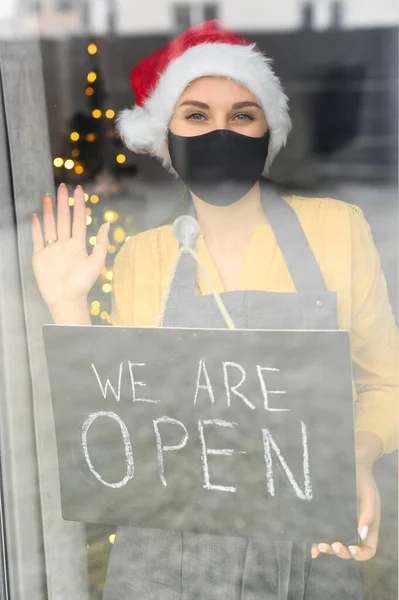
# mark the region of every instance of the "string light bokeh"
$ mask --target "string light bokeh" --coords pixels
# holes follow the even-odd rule
[[[88,301],[93,324],[111,324],[111,298],[113,274],[113,261],[120,247],[130,238],[129,231],[129,223],[125,224],[118,211],[110,207],[111,201],[108,194],[92,193],[85,192],[85,200],[87,204],[86,213],[87,239],[88,251],[91,252],[96,243],[96,234],[101,224],[105,221],[113,225],[118,222],[116,227],[110,229],[109,235],[110,243],[108,249],[107,265],[102,270],[98,281],[91,291],[95,298]],[[96,64],[100,52],[99,45],[92,40],[87,46],[88,69],[83,84],[83,92],[93,107],[90,111],[90,117],[95,121],[103,121],[106,139],[113,140],[115,136],[115,125],[114,121],[116,114],[114,107],[107,101],[103,107],[105,94],[103,89],[101,97],[96,104],[96,87],[101,82]],[[78,146],[82,143],[93,144],[98,140],[98,130],[93,124],[93,131],[85,132],[76,127],[72,128],[67,134],[69,145],[69,152],[53,157],[53,163],[56,173],[56,179],[61,180],[67,179],[72,171],[77,178],[77,184],[81,178],[83,188],[90,187],[91,183],[86,181],[88,168],[85,159],[81,157],[81,151]],[[126,155],[122,153],[115,146],[115,155],[114,160],[117,165],[123,165],[126,161]],[[69,203],[70,207],[74,207],[74,199],[70,190]],[[132,232],[130,219],[130,234]]]

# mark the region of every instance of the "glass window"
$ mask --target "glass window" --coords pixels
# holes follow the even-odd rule
[[[204,19],[207,20],[217,19],[218,17],[218,5],[216,4],[205,4],[204,7]]]
[[[177,29],[182,31],[186,28],[190,26],[191,20],[191,8],[189,4],[175,4],[174,7],[174,21],[176,24]]]
[[[40,0],[31,0],[25,3],[25,9],[27,13],[39,13],[41,8],[41,4]]]
[[[302,17],[303,27],[306,28],[312,28],[313,24],[313,18],[314,6],[312,2],[304,2],[302,8]]]
[[[74,4],[73,0],[57,0],[57,9],[59,12],[66,13],[72,11],[74,8]]]
[[[397,597],[397,474],[395,336],[398,318],[397,47],[398,24],[389,8],[360,8],[355,0],[325,3],[290,0],[284,8],[263,4],[251,11],[235,0],[206,3],[86,1],[81,12],[72,0],[25,3],[22,13],[11,5],[0,21],[0,229],[0,597],[98,600],[162,598],[166,590],[174,596],[205,598],[275,597],[280,556],[269,553],[270,528],[278,524],[282,554],[290,568],[286,589],[307,583],[309,597],[325,597],[330,586],[341,586],[342,597],[387,600]],[[283,377],[280,363],[251,365],[254,336],[263,334],[261,352],[275,360],[277,350],[267,346],[272,336],[300,334],[347,335],[347,355],[332,355],[341,367],[331,375],[328,343],[308,361],[307,344],[296,347],[293,336],[278,356],[292,363]],[[310,554],[323,539],[298,538],[321,516],[316,526],[333,529],[341,518],[349,520],[360,552],[370,552],[369,561],[331,557],[333,538],[315,559]],[[214,28],[206,34],[225,44],[226,59],[197,46],[195,36],[159,51],[190,26],[221,18],[230,33]],[[356,491],[371,498],[373,520],[357,522]],[[284,420],[294,414],[307,414],[313,426],[284,430]],[[282,497],[255,532],[253,519],[281,493]],[[243,342],[223,346],[224,329],[236,327]],[[254,41],[271,62],[262,62],[245,40]],[[247,512],[232,500],[238,489],[249,504]],[[346,505],[336,493],[343,481],[349,486]],[[331,398],[330,385],[341,385],[347,396]],[[313,390],[310,399],[294,401],[297,390]],[[356,535],[358,525],[369,527],[364,545]],[[217,342],[194,346],[200,336],[214,335]],[[249,415],[248,435],[241,435],[242,415]],[[325,511],[317,494],[340,509]],[[141,332],[140,344],[131,343],[132,329]],[[90,405],[94,383],[99,407]],[[157,334],[177,336],[165,343]],[[157,367],[145,369],[154,355]],[[173,466],[184,476],[174,480]],[[291,540],[287,522],[298,537]],[[305,366],[299,380],[297,362]]]

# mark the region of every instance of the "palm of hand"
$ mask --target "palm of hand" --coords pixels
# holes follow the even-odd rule
[[[88,255],[86,247],[86,216],[84,194],[80,186],[75,190],[74,217],[71,231],[70,210],[68,200],[68,191],[65,185],[61,185],[58,191],[58,212],[57,225],[54,216],[51,197],[46,195],[43,200],[43,213],[44,233],[43,237],[39,218],[35,215],[32,220],[33,253],[32,262],[34,273],[39,289],[46,304],[50,307],[60,302],[73,301],[81,298],[85,298],[98,277],[105,263],[108,246],[107,224],[103,224],[99,229],[92,254]],[[45,240],[56,240],[49,245],[45,245]]]

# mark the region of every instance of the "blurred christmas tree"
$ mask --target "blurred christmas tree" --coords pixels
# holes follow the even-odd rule
[[[87,107],[86,111],[79,110],[70,118],[66,153],[67,157],[58,157],[54,163],[56,167],[64,167],[69,173],[68,180],[72,182],[94,182],[97,187],[94,192],[109,191],[102,181],[111,179],[113,184],[111,188],[115,194],[118,190],[118,169],[126,160],[126,156],[119,151],[122,144],[116,134],[114,122],[115,112],[110,105],[109,96],[106,91],[100,63],[101,63],[100,53],[97,44],[91,42],[88,46],[88,71],[84,85],[84,91]]]
[[[89,294],[89,300],[93,323],[98,324],[106,324],[110,323],[113,264],[116,254],[123,243],[135,232],[133,215],[125,199],[120,197],[120,176],[126,172],[133,173],[138,169],[133,165],[127,168],[125,154],[121,151],[122,143],[116,134],[114,118],[115,114],[106,91],[102,71],[100,65],[101,60],[98,43],[91,42],[87,47],[88,57],[88,72],[82,87],[86,97],[87,111],[77,111],[69,121],[69,131],[66,137],[64,155],[53,158],[56,184],[64,182],[73,186],[81,183],[85,192],[88,253],[91,252],[96,241],[96,234],[101,224],[105,220],[111,223],[110,242],[106,264],[98,280]],[[71,193],[69,202],[72,207],[74,200]]]

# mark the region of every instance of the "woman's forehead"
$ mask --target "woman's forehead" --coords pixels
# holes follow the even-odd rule
[[[224,100],[230,103],[241,101],[257,101],[253,93],[237,81],[225,77],[213,76],[204,76],[193,81],[187,86],[181,95],[179,103],[188,99],[198,100],[204,102],[211,101]]]

